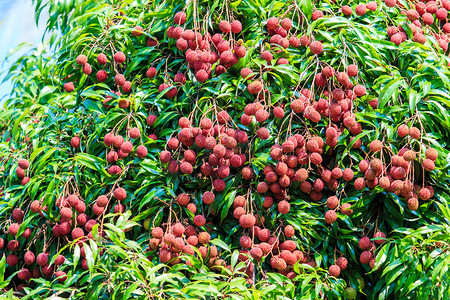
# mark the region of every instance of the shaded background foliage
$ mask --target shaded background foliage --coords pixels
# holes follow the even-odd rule
[[[242,37],[248,54],[225,73],[200,84],[186,64],[183,53],[177,49],[175,39],[168,39],[166,30],[172,23],[174,12],[186,9],[189,25],[194,13],[192,2],[172,1],[67,1],[57,2],[36,1],[36,19],[44,7],[49,9],[48,42],[16,61],[8,76],[15,86],[0,113],[2,138],[0,145],[2,165],[0,184],[3,188],[0,210],[2,228],[8,224],[13,208],[20,207],[25,211],[32,201],[39,200],[47,207],[47,218],[29,214],[19,229],[19,236],[28,226],[32,231],[36,253],[46,250],[53,255],[65,251],[73,252],[64,265],[68,278],[63,284],[53,279],[38,278],[21,295],[26,299],[45,298],[55,294],[65,298],[197,298],[232,297],[238,299],[291,299],[344,298],[344,287],[356,287],[359,299],[427,299],[447,299],[449,291],[448,267],[449,263],[449,173],[450,107],[448,58],[431,34],[424,45],[408,40],[397,46],[386,36],[387,26],[402,24],[406,19],[399,8],[389,8],[379,1],[377,10],[364,16],[343,17],[339,10],[344,3],[300,1],[267,1],[247,0],[228,2],[229,10],[243,25]],[[158,158],[169,136],[178,133],[178,119],[186,115],[198,122],[203,112],[216,105],[227,110],[233,120],[239,120],[247,103],[255,101],[238,72],[244,67],[263,68],[265,63],[260,57],[260,49],[267,47],[268,37],[265,25],[268,18],[282,15],[290,5],[299,7],[308,21],[300,24],[296,15],[292,16],[298,36],[311,33],[325,45],[320,59],[304,47],[284,49],[273,56],[288,58],[289,65],[275,65],[261,75],[273,106],[299,96],[297,87],[314,88],[313,78],[324,62],[338,69],[353,63],[360,67],[359,80],[369,92],[355,103],[354,114],[365,130],[357,136],[366,145],[374,139],[383,140],[396,154],[404,144],[396,134],[399,125],[411,119],[423,125],[422,142],[439,151],[435,170],[426,174],[426,181],[436,190],[431,201],[421,201],[419,210],[411,211],[404,200],[379,188],[356,190],[350,184],[340,183],[341,203],[352,203],[353,213],[350,217],[338,212],[338,221],[329,226],[324,220],[325,200],[314,202],[294,184],[289,193],[291,208],[288,214],[282,215],[274,207],[264,212],[267,227],[274,230],[281,224],[291,224],[296,230],[295,241],[318,267],[298,263],[294,268],[298,276],[293,280],[271,270],[267,261],[260,265],[266,272],[257,268],[254,285],[249,285],[240,269],[245,264],[238,259],[239,239],[242,230],[229,211],[235,196],[257,184],[261,180],[264,166],[276,163],[270,156],[270,147],[285,140],[291,132],[288,122],[271,118],[265,126],[271,130],[271,137],[264,141],[257,138],[244,147],[252,154],[251,163],[255,175],[250,185],[238,175],[228,180],[226,190],[218,195],[210,207],[201,206],[201,196],[212,184],[203,178],[168,174]],[[129,124],[119,122],[133,113],[132,126],[142,129],[142,142],[149,150],[145,160],[134,157],[121,161],[121,168],[128,171],[119,178],[120,185],[127,190],[126,211],[121,217],[105,215],[104,231],[108,239],[100,244],[93,241],[85,248],[88,271],[79,267],[80,247],[71,242],[44,241],[59,213],[56,198],[66,194],[69,185],[90,207],[98,196],[109,192],[119,180],[108,173],[103,137],[113,128],[125,134]],[[159,262],[157,255],[148,249],[149,232],[144,228],[144,220],[150,218],[151,227],[165,223],[170,212],[166,207],[182,191],[193,194],[199,210],[213,221],[212,243],[216,245],[230,268],[218,272],[195,257],[187,257],[191,264],[168,266]],[[117,97],[114,82],[114,70],[107,66],[108,80],[98,84],[94,75],[84,75],[74,61],[78,54],[84,53],[93,63],[98,52],[106,52],[111,61],[111,46],[124,52],[128,58],[126,66],[116,68],[132,82],[132,94]],[[376,249],[375,271],[359,263],[358,239],[363,235],[372,236],[377,229],[387,234],[387,240]],[[347,130],[342,133],[334,150],[334,162],[342,168],[351,166],[356,170],[359,161],[366,158],[364,152],[351,149],[350,134]],[[222,1],[196,1],[208,30],[217,32],[218,22],[223,18]],[[179,90],[176,99],[169,99],[157,87],[180,71],[185,73],[188,80]],[[324,118],[317,124],[296,119],[292,123],[292,131],[304,133],[306,124],[311,135],[324,135],[328,120]],[[32,167],[29,182],[23,187],[15,174],[18,159],[26,155]],[[13,279],[18,268],[7,267],[4,258],[0,261],[1,287],[16,288],[17,282]],[[328,275],[328,268],[340,254],[348,258],[349,266],[338,279]],[[144,73],[151,65],[158,69],[158,77],[147,79]],[[145,34],[137,38],[131,34],[135,25],[144,26]],[[69,143],[73,135],[81,138],[81,148],[73,149]],[[159,116],[152,128],[145,123],[149,112]],[[75,92],[65,93],[62,83],[74,81]],[[311,15],[314,10],[322,10],[327,17],[312,21]],[[159,39],[159,45],[150,48],[146,45],[146,36]],[[127,111],[116,105],[125,97],[132,102]],[[192,219],[193,215],[188,209],[178,209],[181,216]],[[101,103],[110,95],[113,108],[107,109]],[[264,198],[255,192],[254,201],[260,206]],[[378,106],[374,110],[368,103],[378,97]],[[253,134],[257,126],[239,127]],[[413,145],[417,151],[425,147],[416,141]],[[95,73],[100,65],[92,63]],[[156,133],[157,141],[148,137]],[[406,8],[411,4],[399,1]]]

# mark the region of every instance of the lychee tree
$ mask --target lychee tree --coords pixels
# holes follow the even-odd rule
[[[448,299],[450,289],[447,268],[450,262],[449,250],[450,116],[450,90],[448,48],[450,26],[446,22],[450,1],[409,2],[393,0],[355,3],[324,1],[127,1],[35,1],[37,17],[48,8],[47,41],[15,62],[7,77],[15,85],[1,110],[0,175],[1,202],[0,287],[8,298],[41,299],[53,296],[74,299],[170,299],[174,298],[299,299]]]

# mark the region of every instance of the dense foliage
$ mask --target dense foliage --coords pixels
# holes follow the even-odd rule
[[[392,0],[369,2],[246,0],[149,1],[35,0],[37,19],[48,8],[47,41],[15,62],[7,77],[15,86],[0,112],[0,224],[0,286],[6,298],[43,299],[52,296],[74,299],[347,299],[449,299],[450,289],[449,267],[450,205],[450,77],[448,51],[450,23],[446,23],[450,1],[409,2]]]

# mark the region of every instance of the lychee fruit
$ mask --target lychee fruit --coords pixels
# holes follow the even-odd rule
[[[224,33],[229,33],[231,30],[231,26],[229,22],[224,20],[222,20],[219,24],[219,29]]]
[[[359,240],[358,244],[361,250],[370,250],[372,247],[373,246],[372,243],[368,237],[363,237]]]
[[[242,31],[242,25],[240,21],[236,20],[235,20],[230,24],[231,26],[231,31],[234,33],[238,33]]]
[[[383,239],[374,240],[375,243],[379,245],[385,242],[386,235],[382,232],[381,231],[377,231],[374,235],[373,237],[376,238],[381,238]]]
[[[34,263],[35,259],[35,254],[31,251],[27,251],[24,256],[24,261],[26,265],[32,265]]]
[[[339,257],[336,261],[336,265],[339,266],[340,270],[345,270],[347,268],[348,262],[346,258],[341,256],[342,257]]]
[[[89,63],[85,63],[87,64],[84,64],[82,68],[82,72],[87,75],[91,74],[92,70],[92,68],[90,64]]]
[[[332,210],[337,208],[339,205],[339,199],[335,196],[331,196],[327,199],[327,203],[326,204],[328,208]]]
[[[349,203],[344,203],[343,205],[342,203],[341,209],[341,213],[346,215],[349,216],[353,213],[353,209],[351,209],[351,206],[353,206]]]
[[[328,210],[325,214],[325,221],[327,224],[331,224],[335,222],[337,219],[337,215],[335,211],[333,210]]]
[[[74,90],[74,86],[73,82],[66,82],[68,83],[64,83],[63,87],[66,92],[69,93],[73,91]]]
[[[97,55],[97,61],[100,65],[104,65],[108,62],[107,57],[105,54],[101,53]]]
[[[20,168],[25,170],[28,169],[30,164],[29,164],[28,160],[24,159],[19,159],[18,161],[18,165]]]
[[[279,212],[282,214],[287,214],[290,210],[290,206],[289,202],[288,202],[285,200],[279,202],[277,207]]]
[[[114,78],[116,85],[121,86],[123,86],[124,85],[126,80],[125,79],[124,75],[120,74],[116,74],[115,78]]]
[[[118,201],[122,201],[126,199],[127,194],[125,189],[120,187],[114,190],[114,196]]]
[[[174,17],[174,20],[175,24],[179,25],[183,25],[186,21],[187,15],[186,17],[186,13],[182,12],[177,12]]]
[[[319,41],[315,41],[311,43],[309,47],[311,51],[313,54],[317,55],[321,54],[323,50],[323,46],[321,42]]]
[[[368,251],[363,251],[360,256],[360,262],[363,264],[368,264],[369,262],[372,258],[372,253]]]
[[[206,218],[204,216],[200,215],[196,215],[193,220],[194,225],[198,227],[204,226],[206,223]]]
[[[40,253],[40,255],[39,253],[36,259],[37,264],[40,266],[45,266],[48,262],[48,255],[44,253]]]
[[[256,217],[251,214],[244,214],[239,218],[239,222],[241,226],[241,227],[245,228],[249,228],[254,226],[256,222]]]
[[[118,52],[116,53],[115,53],[113,58],[116,63],[121,64],[125,62],[126,58],[125,54],[122,52]]]
[[[87,58],[86,55],[81,54],[77,56],[76,60],[77,64],[82,65],[80,66],[84,66],[87,62]]]
[[[340,274],[341,269],[340,268],[338,265],[331,265],[329,268],[329,274],[334,277],[338,277]]]
[[[409,136],[414,139],[419,139],[421,136],[420,130],[416,127],[411,127],[408,132]]]

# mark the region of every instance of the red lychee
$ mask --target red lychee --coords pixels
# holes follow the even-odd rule
[[[242,25],[240,21],[236,20],[235,20],[230,24],[231,26],[231,31],[234,33],[238,33],[242,31]]]
[[[338,265],[331,265],[329,268],[329,274],[334,277],[338,277],[340,274],[341,269],[340,268]]]
[[[108,62],[107,57],[105,54],[101,53],[97,55],[97,61],[100,65],[104,65]]]
[[[231,26],[229,22],[224,20],[222,20],[219,24],[219,26],[220,30],[224,33],[229,33],[231,30]]]
[[[125,62],[126,58],[125,54],[122,52],[118,52],[116,53],[115,53],[113,58],[116,63],[121,64]]]
[[[80,66],[84,66],[87,62],[87,58],[86,55],[81,54],[77,56],[76,60],[77,64],[82,65]]]
[[[309,47],[310,47],[311,52],[316,55],[321,54],[323,50],[323,46],[321,42],[319,41],[315,41],[311,43]]]

